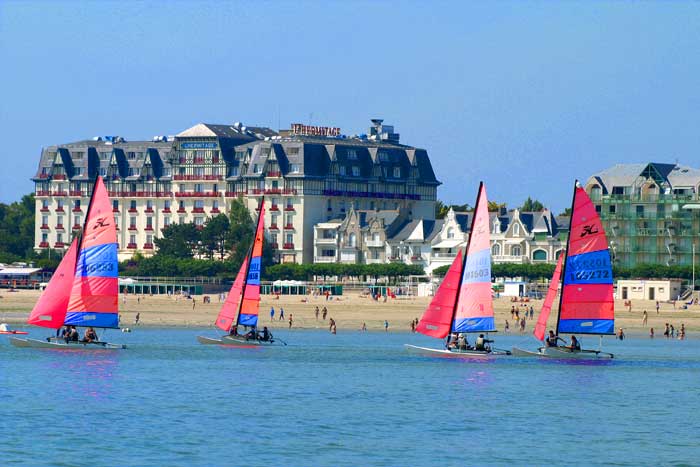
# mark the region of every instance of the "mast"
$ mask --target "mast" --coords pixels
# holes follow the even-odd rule
[[[565,256],[563,261],[561,277],[562,284],[564,279],[566,276],[566,267],[572,231],[571,226],[573,221],[574,209],[576,193],[576,189],[578,184],[578,180],[576,179],[574,184],[574,188],[572,197],[571,208],[571,212],[569,228],[569,232],[567,238],[567,243],[565,253],[564,251]],[[559,333],[559,327],[562,305],[564,293],[564,288],[563,285],[560,295],[559,305],[557,317],[556,332],[557,336]]]
[[[93,203],[95,191],[100,175],[97,175],[93,184],[93,189],[91,193],[89,202],[86,210],[86,214],[82,224],[82,228],[79,236],[76,251],[76,268],[77,266],[77,262],[80,256],[81,247],[82,245],[90,213]],[[112,218],[114,217],[112,214]]]
[[[255,242],[255,237],[260,222],[260,218],[262,214],[263,210],[264,202],[264,194],[259,206],[257,221],[256,219],[255,229],[252,241],[247,256],[247,260],[248,258],[245,274],[245,279],[241,293],[241,298],[239,301],[235,324],[233,326],[237,327],[239,325],[239,321],[241,309],[247,286],[249,270],[250,270],[253,249]]]
[[[480,181],[474,212],[471,223],[468,241],[465,250],[462,261],[462,271],[460,275],[458,286],[457,293],[453,307],[452,316],[450,323],[450,330],[448,333],[448,337],[452,333],[452,329],[454,325],[455,316],[457,309],[457,305],[459,302],[459,298],[461,294],[462,285],[464,274],[464,270],[466,266],[467,256],[471,242],[475,219],[476,219],[476,211],[478,208],[483,186],[483,181]]]

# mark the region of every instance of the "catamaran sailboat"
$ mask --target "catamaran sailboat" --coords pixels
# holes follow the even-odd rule
[[[215,326],[228,333],[218,338],[212,338],[204,336],[197,336],[197,340],[202,344],[211,344],[241,346],[254,346],[271,345],[276,343],[270,332],[266,335],[257,331],[260,297],[260,280],[262,272],[262,253],[264,237],[264,198],[261,202],[257,222],[254,242],[237,275],[230,291],[215,321]],[[240,327],[244,327],[247,331],[240,331]]]
[[[457,334],[478,333],[485,334],[496,331],[494,317],[493,301],[491,285],[491,259],[488,204],[485,187],[482,181],[479,189],[465,257],[459,251],[448,272],[418,324],[417,331],[428,336],[443,339],[452,333]],[[453,357],[468,357],[511,354],[509,351],[495,349],[485,345],[479,345],[475,347],[460,345],[453,340],[443,349],[438,349],[406,345],[407,351],[428,355],[439,355]]]
[[[30,314],[28,324],[54,329],[69,326],[103,329],[119,328],[118,301],[118,272],[116,228],[112,212],[112,207],[102,178],[97,176],[82,232],[79,238],[74,240]],[[9,342],[18,347],[88,349],[123,349],[125,345],[109,343],[98,339],[87,342],[79,340],[67,340],[54,335],[45,340],[11,337]]]
[[[559,285],[560,272],[563,278],[556,329],[556,334],[593,335],[602,335],[614,335],[614,309],[612,267],[606,236],[595,208],[585,190],[575,182],[570,229],[562,272],[562,256],[558,262],[534,332],[535,337],[542,342],[545,338],[546,323]],[[512,354],[518,356],[531,356],[566,359],[613,359],[613,354],[599,350],[584,349],[580,350],[565,346],[544,346],[533,352],[513,347]]]

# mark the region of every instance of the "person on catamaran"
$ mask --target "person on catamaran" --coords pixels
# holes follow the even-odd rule
[[[449,349],[453,349],[457,347],[457,341],[459,337],[457,333],[452,333],[448,335],[446,346]]]
[[[229,334],[232,336],[237,336],[238,334],[238,329],[237,325],[234,325],[230,330]]]
[[[561,342],[567,343],[563,339],[556,335],[554,333],[551,329],[549,332],[549,336],[546,338],[545,343],[547,347],[557,347],[558,345],[558,341],[563,341]]]
[[[462,334],[458,334],[457,343],[457,348],[460,350],[470,350],[471,348],[467,340],[466,334],[464,333],[460,333]]]
[[[70,332],[68,334],[66,338],[66,342],[72,341],[76,342],[79,341],[79,334],[75,326],[71,326]]]
[[[97,334],[96,333],[92,327],[89,327],[85,332],[82,342],[88,343],[95,342],[98,340]]]
[[[258,334],[258,339],[266,342],[271,340],[272,339],[272,335],[269,331],[266,325],[264,327],[262,332]]]
[[[576,337],[577,336],[572,335],[571,338],[571,342],[569,346],[568,347],[572,352],[581,350],[581,347],[579,342]]]
[[[247,332],[244,336],[246,340],[255,339],[257,339],[257,335],[256,328],[254,327],[252,327],[250,331]]]
[[[485,338],[484,334],[480,334],[478,338],[476,340],[475,346],[475,350],[484,351],[490,351],[490,347],[487,343],[492,343],[495,341]]]

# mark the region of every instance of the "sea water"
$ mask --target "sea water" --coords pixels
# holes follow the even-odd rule
[[[217,335],[213,330],[137,328],[132,334],[110,333],[109,340],[128,344],[128,350],[79,352],[15,348],[0,340],[0,464],[7,466],[371,466],[556,465],[700,465],[700,340],[628,339],[622,342],[604,339],[605,349],[617,355],[613,361],[586,363],[510,357],[469,360],[422,357],[406,353],[403,343],[438,347],[441,343],[418,334],[304,331],[275,332],[289,344],[274,348],[241,349],[197,344],[196,334]],[[536,342],[526,336],[498,335],[497,346],[536,348]],[[583,338],[585,347],[598,346],[598,338]]]

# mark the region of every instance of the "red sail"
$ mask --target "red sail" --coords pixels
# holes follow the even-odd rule
[[[559,285],[563,260],[565,254],[560,254],[560,255],[548,289],[546,297],[539,315],[537,323],[535,327],[534,335],[538,340],[542,341],[544,340],[547,323],[553,303],[556,297]]]
[[[46,288],[41,295],[29,316],[28,323],[33,325],[56,329],[60,328],[64,323],[66,315],[70,292],[74,278],[74,274],[77,257],[76,251],[77,247],[77,239],[75,239],[61,261],[58,267],[51,278]]]
[[[416,329],[420,333],[437,338],[445,338],[449,332],[459,287],[459,283],[462,272],[463,263],[461,250],[457,255],[437,291],[423,315]]]
[[[239,306],[243,288],[245,276],[248,264],[248,257],[246,257],[238,273],[230,291],[216,319],[216,326],[225,331],[229,332],[232,326],[235,321]]]

